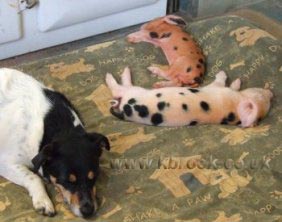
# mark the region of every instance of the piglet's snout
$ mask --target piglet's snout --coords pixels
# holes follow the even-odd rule
[[[114,99],[109,101],[111,106],[111,107],[116,108],[118,107],[120,102],[118,101],[120,100]]]

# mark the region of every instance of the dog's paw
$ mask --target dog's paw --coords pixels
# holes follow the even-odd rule
[[[46,216],[53,217],[56,213],[53,205],[51,201],[48,197],[43,197],[39,198],[33,198],[33,205],[36,211],[37,212],[41,214]]]

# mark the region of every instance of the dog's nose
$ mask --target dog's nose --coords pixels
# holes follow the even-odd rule
[[[94,206],[88,203],[84,204],[84,205],[80,207],[80,211],[83,217],[89,217],[93,214],[94,210]]]
[[[201,84],[202,82],[202,78],[198,77],[195,77],[194,79],[195,83]]]

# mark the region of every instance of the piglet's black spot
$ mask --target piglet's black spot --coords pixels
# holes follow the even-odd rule
[[[198,61],[202,64],[204,63],[204,61],[201,57]]]
[[[202,67],[201,64],[197,64],[196,68],[197,67],[199,69]]]
[[[116,117],[122,120],[124,120],[124,112],[116,112],[114,108],[112,106],[110,109],[111,114]]]
[[[206,112],[210,110],[209,104],[207,102],[203,101],[201,101],[200,104],[201,108]]]
[[[189,91],[193,93],[198,93],[200,91],[198,89],[190,88],[188,88]]]
[[[184,41],[188,41],[188,38],[184,37],[181,39]]]
[[[191,66],[187,68],[186,72],[191,72],[192,71],[192,67]]]
[[[228,123],[228,119],[227,118],[223,118],[220,124],[225,125],[229,124]]]
[[[138,111],[138,115],[142,118],[144,118],[148,116],[149,115],[149,111],[147,107],[148,106],[142,105],[134,105],[134,108],[137,113]]]
[[[238,125],[242,124],[241,123],[241,121],[239,121],[235,124]]]
[[[132,115],[132,108],[127,104],[123,106],[124,113],[129,117]]]
[[[185,95],[186,94],[182,92],[178,93],[181,95]]]
[[[152,124],[154,125],[158,125],[162,123],[163,122],[163,118],[162,114],[158,113],[156,113],[152,115],[151,120]]]
[[[166,104],[166,103],[162,101],[163,102],[159,102],[157,105],[158,109],[161,111],[165,108]]]
[[[157,93],[156,95],[157,97],[161,97],[163,95],[161,93]]]
[[[178,47],[176,46],[174,46],[174,50],[178,50]]]
[[[150,32],[150,37],[153,38],[158,38],[159,37],[158,33],[154,32]]]
[[[197,125],[199,123],[196,121],[192,121],[188,124],[191,126]]]
[[[201,84],[203,80],[202,79],[201,77],[195,77],[194,80],[196,83]]]
[[[166,103],[166,106],[169,107],[170,107],[170,103]]]
[[[182,104],[182,108],[184,111],[188,111],[188,107],[187,104]]]
[[[235,119],[236,118],[234,113],[232,112],[230,112],[227,118],[227,119],[229,122],[233,122]]]
[[[132,98],[128,100],[128,104],[132,105],[136,103],[136,100],[133,98]]]
[[[162,34],[161,38],[169,38],[171,35],[171,33],[166,33]]]

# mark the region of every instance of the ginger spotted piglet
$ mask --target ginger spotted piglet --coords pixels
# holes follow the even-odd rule
[[[167,80],[155,83],[153,87],[157,88],[173,86],[179,86],[188,85],[191,87],[198,87],[202,83],[202,79],[205,71],[205,58],[201,50],[197,44],[189,34],[182,29],[187,24],[180,16],[169,15],[164,17],[158,18],[147,23],[142,26],[140,30],[127,36],[127,40],[132,43],[143,42],[141,41],[148,42],[162,49],[169,63],[169,68],[162,68],[155,66],[148,67],[152,74],[160,76]]]
[[[170,87],[154,89],[147,89],[132,85],[130,72],[129,68],[125,68],[122,77],[122,85],[118,84],[111,74],[106,74],[106,82],[113,95],[112,106],[110,110],[112,114],[120,119],[149,125],[162,126],[180,126],[202,124],[222,124],[239,125],[243,127],[251,127],[257,124],[259,120],[266,116],[270,108],[270,103],[273,96],[272,92],[268,89],[256,88],[250,88],[239,91],[241,83],[240,79],[236,79],[228,88],[225,84],[227,78],[226,74],[222,71],[217,74],[215,80],[210,84],[204,87],[197,89],[185,87]]]

